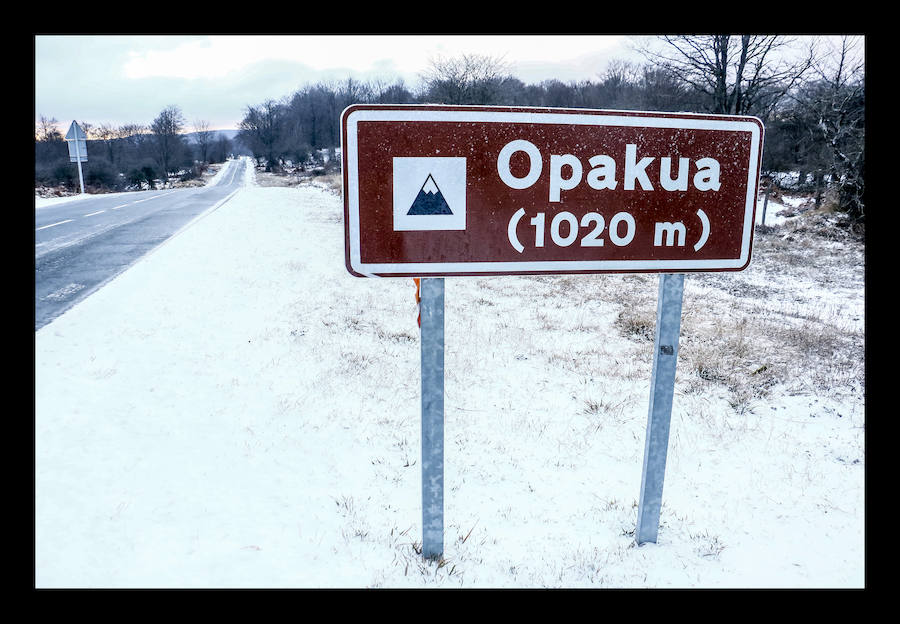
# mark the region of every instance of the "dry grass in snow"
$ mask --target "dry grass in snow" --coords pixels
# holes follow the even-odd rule
[[[36,334],[36,580],[38,586],[147,587],[858,587],[864,584],[863,244],[829,221],[804,217],[757,231],[753,264],[739,274],[688,274],[659,542],[637,547],[633,538],[643,456],[658,280],[652,275],[450,278],[446,279],[445,553],[437,563],[421,558],[419,344],[412,279],[354,279],[344,268],[340,198],[319,189],[250,187]]]

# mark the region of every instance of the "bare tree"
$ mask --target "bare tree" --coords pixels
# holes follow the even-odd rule
[[[150,141],[150,136],[148,133],[149,128],[142,124],[128,123],[119,127],[119,137],[123,142],[123,148],[132,153],[133,159],[138,157]]]
[[[64,138],[58,128],[58,121],[54,118],[48,118],[42,115],[41,115],[35,130],[35,140],[41,142],[47,142],[60,141]]]
[[[63,160],[66,154],[63,137],[57,125],[58,121],[54,118],[48,118],[42,115],[35,127],[35,177],[36,183],[52,185],[55,177],[51,172],[55,164]]]
[[[152,123],[150,127],[155,143],[155,155],[165,181],[169,173],[175,166],[183,150],[183,143],[180,134],[184,125],[184,119],[180,109],[176,106],[170,105],[163,110]]]
[[[412,93],[408,90],[402,79],[398,79],[394,83],[389,84],[381,80],[375,80],[372,84],[372,101],[380,103],[386,103],[403,104],[412,102],[414,98]]]
[[[832,45],[813,64],[814,77],[793,95],[795,116],[801,119],[808,133],[804,142],[815,156],[814,163],[819,165],[817,176],[817,205],[822,201],[823,175],[828,173],[837,186],[839,206],[857,219],[864,218],[865,196],[864,170],[865,162],[865,63],[859,38],[844,36],[836,46]]]
[[[119,146],[120,130],[114,125],[110,123],[103,123],[98,126],[94,132],[94,138],[99,141],[106,149],[107,158],[112,165],[117,164],[117,147]]]
[[[639,48],[646,58],[707,98],[709,112],[725,114],[753,114],[765,117],[812,66],[815,53],[811,45],[799,58],[791,58],[793,40],[778,35],[737,35],[718,34],[704,35],[660,36],[664,45],[660,51],[645,45]]]
[[[129,123],[120,126],[118,130],[119,134],[119,138],[135,143],[145,138],[148,130],[148,126],[141,124]]]
[[[500,58],[474,54],[465,54],[450,59],[439,58],[431,60],[429,68],[422,76],[425,86],[425,97],[430,100],[448,104],[492,104],[499,103],[504,83],[512,78],[509,72],[507,64]]]
[[[370,101],[373,99],[373,89],[371,84],[361,82],[349,77],[337,84],[335,88],[337,103],[337,107],[342,110],[351,104]]]
[[[87,140],[91,140],[95,138],[96,134],[96,128],[94,124],[87,122],[83,121],[79,121],[78,123],[84,133]]]
[[[266,172],[271,171],[279,167],[276,149],[281,136],[284,118],[284,107],[270,98],[258,107],[248,107],[246,115],[240,124],[239,136],[242,142],[250,148],[257,159],[264,158],[266,162]]]
[[[201,162],[208,162],[208,157],[210,149],[215,133],[210,128],[210,122],[203,120],[196,120],[193,125],[195,137],[198,147]]]

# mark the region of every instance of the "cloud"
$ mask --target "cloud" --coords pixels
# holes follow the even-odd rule
[[[179,106],[188,120],[204,119],[216,127],[236,127],[247,106],[289,96],[304,85],[354,78],[358,80],[404,81],[412,90],[419,85],[419,79],[433,60],[465,54],[480,54],[504,59],[513,74],[528,84],[554,77],[564,81],[594,78],[627,38],[611,36],[536,36],[502,35],[447,36],[441,35],[167,36],[56,35],[35,37],[35,115],[102,123],[149,123],[169,104]]]

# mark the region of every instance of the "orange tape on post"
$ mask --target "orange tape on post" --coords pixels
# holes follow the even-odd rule
[[[416,292],[415,297],[417,305],[417,324],[421,329],[421,322],[420,303],[421,299],[420,294],[420,278],[414,278],[413,280],[416,286]]]

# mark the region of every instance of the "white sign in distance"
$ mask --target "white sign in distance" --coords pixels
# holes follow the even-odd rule
[[[86,135],[76,121],[73,121],[65,137],[68,146],[70,162],[87,162],[87,158]]]

